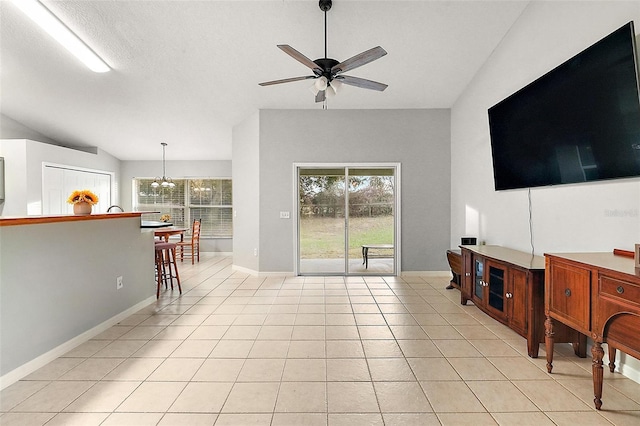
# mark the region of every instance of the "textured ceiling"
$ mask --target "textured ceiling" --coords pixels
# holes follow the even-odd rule
[[[41,1],[106,60],[113,70],[102,75],[91,72],[18,11],[10,1],[0,0],[0,113],[66,145],[95,146],[123,160],[156,160],[162,157],[160,142],[167,142],[168,160],[211,159],[231,159],[231,128],[259,109],[320,109],[309,89],[309,80],[260,88],[258,82],[310,74],[308,69],[279,50],[276,44],[289,44],[313,60],[324,56],[324,19],[316,0],[204,1],[153,1],[123,0]],[[387,91],[379,92],[345,86],[338,95],[327,102],[330,109],[450,108],[528,4],[523,1],[371,1],[336,0],[328,15],[328,56],[340,61],[380,44],[389,55],[346,74],[388,83]]]

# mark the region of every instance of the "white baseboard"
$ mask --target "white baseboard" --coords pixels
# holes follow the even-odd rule
[[[22,365],[0,377],[0,390],[1,390],[16,382],[68,352],[79,345],[87,341],[143,308],[156,301],[156,299],[155,294],[98,325],[67,341],[32,360]]]
[[[226,256],[232,256],[233,254],[233,252],[207,252],[201,251],[201,256],[206,253],[207,255],[215,257],[221,256],[225,257]]]
[[[261,272],[251,269],[239,266],[234,264],[231,268],[235,271],[241,272],[260,277],[290,277],[295,276],[293,272]]]
[[[640,383],[640,369],[637,367],[640,366],[640,362],[637,360],[620,351],[617,351],[615,361],[616,367],[615,371],[632,380],[636,382],[636,383]],[[606,350],[603,359],[604,368],[606,369],[609,362],[607,351]]]
[[[245,273],[256,276],[265,277],[284,276],[288,277],[295,276],[293,271],[287,272],[262,272],[240,266],[233,264],[232,269],[236,271]],[[403,271],[398,274],[398,276],[420,276],[429,277],[446,278],[450,279],[451,275],[450,271]]]
[[[452,277],[450,271],[402,271],[400,275],[403,276],[417,276],[434,277],[448,278]]]
[[[616,371],[619,371],[621,374],[637,383],[640,383],[640,370],[634,368],[630,366],[625,364],[622,364],[616,367]]]

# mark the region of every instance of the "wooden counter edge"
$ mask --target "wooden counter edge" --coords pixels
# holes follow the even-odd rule
[[[62,215],[40,216],[12,217],[0,218],[0,227],[6,226],[25,225],[42,224],[64,222],[84,221],[89,220],[116,219],[136,217],[139,217],[144,214],[153,213],[158,213],[156,212],[121,212],[119,213],[105,213],[85,215]]]

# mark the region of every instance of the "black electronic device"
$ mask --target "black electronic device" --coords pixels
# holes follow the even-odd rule
[[[640,176],[640,96],[637,55],[633,22],[630,22],[492,107],[488,110],[495,190],[505,190]]]

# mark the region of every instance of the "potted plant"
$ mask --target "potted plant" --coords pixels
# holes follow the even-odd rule
[[[74,214],[79,215],[86,215],[91,214],[92,206],[96,204],[99,200],[97,195],[92,192],[88,190],[76,190],[71,194],[67,200],[68,203],[73,205]]]

